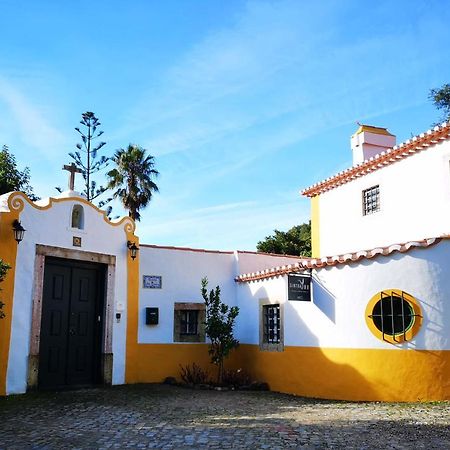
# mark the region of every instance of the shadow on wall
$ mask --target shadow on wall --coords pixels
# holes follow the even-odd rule
[[[418,295],[413,289],[409,293],[417,299],[422,308],[422,312],[426,321],[427,328],[426,339],[422,329],[415,338],[416,345],[422,348],[428,346],[431,340],[434,347],[443,348],[450,348],[450,305],[448,292],[450,292],[450,260],[449,255],[450,245],[450,241],[445,241],[432,248],[428,248],[426,252],[419,250],[413,251],[409,256],[417,260],[422,264],[426,265],[426,272],[429,278],[428,284],[423,295]]]
[[[318,338],[300,317],[296,317],[296,323],[303,339],[308,343],[308,347],[294,346],[284,347],[284,351],[260,351],[259,345],[242,344],[230,358],[229,365],[235,368],[243,367],[256,380],[268,382],[271,390],[308,397],[354,400],[379,400],[380,398],[370,382],[351,364],[336,362],[345,360],[354,351],[350,349],[321,349]],[[334,319],[334,300],[325,288],[320,291],[320,300],[321,310],[325,309],[327,317],[331,315]],[[270,297],[265,288],[261,287],[257,292],[253,294],[254,299]],[[286,301],[284,315],[298,314]],[[352,362],[356,362],[359,358],[355,355]]]
[[[335,324],[335,298],[333,294],[326,288],[322,281],[317,278],[317,277],[312,276],[313,295],[313,302],[326,317]]]

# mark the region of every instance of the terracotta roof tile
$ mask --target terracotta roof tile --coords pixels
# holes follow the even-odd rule
[[[301,192],[305,196],[312,197],[335,188],[367,174],[403,159],[433,146],[441,141],[446,140],[450,138],[450,123],[444,123],[434,128],[392,148],[382,152],[374,157],[339,173],[309,187]]]
[[[166,246],[150,244],[140,244],[140,247],[167,250],[174,250],[192,252],[206,253],[227,254],[232,254],[235,252],[231,251],[213,250],[212,250],[200,248],[180,247],[174,246]]]
[[[441,237],[424,239],[422,240],[390,245],[385,247],[377,247],[373,249],[320,258],[300,258],[296,263],[267,269],[261,271],[239,275],[235,279],[236,282],[246,282],[259,280],[297,272],[301,272],[310,269],[318,269],[335,265],[356,262],[362,259],[370,259],[379,256],[388,256],[395,252],[405,253],[414,248],[427,248],[440,242],[444,239],[450,239],[450,236],[445,235]]]

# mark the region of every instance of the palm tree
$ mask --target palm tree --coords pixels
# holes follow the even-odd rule
[[[125,209],[129,210],[129,215],[133,220],[140,221],[140,216],[139,210],[147,206],[151,199],[154,192],[158,192],[158,188],[152,179],[159,175],[158,171],[154,169],[154,157],[150,155],[146,156],[146,150],[137,145],[129,144],[126,149],[118,149],[110,160],[117,166],[106,174],[109,177],[107,189],[115,190],[112,197],[120,199]]]

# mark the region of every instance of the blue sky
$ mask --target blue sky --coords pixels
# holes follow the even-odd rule
[[[299,195],[299,190],[351,165],[350,136],[356,129],[356,121],[386,127],[402,141],[429,128],[440,116],[428,100],[429,90],[450,81],[450,0],[349,1],[287,1],[179,0],[175,1],[109,0],[67,2],[0,0],[0,145],[7,144],[21,166],[29,165],[35,192],[42,197],[55,195],[54,186],[67,184],[67,176],[60,170],[78,141],[75,129],[83,111],[94,111],[103,124],[106,156],[132,142],[145,147],[156,159],[160,191],[143,214],[137,230],[142,242],[219,249],[255,250],[256,243],[277,228],[283,230],[309,219],[309,201]]]

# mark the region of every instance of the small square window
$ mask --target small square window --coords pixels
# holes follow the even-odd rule
[[[205,320],[205,303],[174,303],[174,342],[205,342],[205,328],[204,324]]]
[[[380,210],[380,191],[379,184],[363,191],[363,215],[368,215],[376,212]]]

